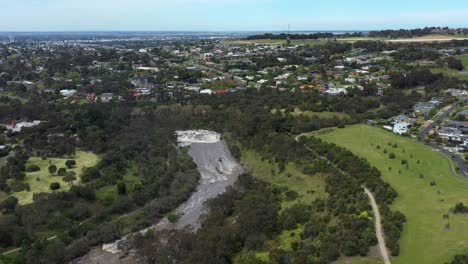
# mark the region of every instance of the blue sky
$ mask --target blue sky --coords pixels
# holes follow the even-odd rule
[[[0,18],[0,31],[68,31],[91,30],[168,30],[232,31],[285,30],[290,23],[293,30],[364,30],[410,28],[432,26],[468,27],[468,0],[325,0],[318,1],[313,0],[0,0],[1,11]]]

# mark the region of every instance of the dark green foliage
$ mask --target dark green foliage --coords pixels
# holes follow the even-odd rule
[[[123,195],[127,194],[127,190],[125,182],[119,182],[117,185],[117,191],[119,195]]]
[[[51,174],[55,174],[57,172],[57,168],[56,165],[50,165],[48,168],[49,173]]]
[[[50,189],[54,191],[60,189],[61,187],[59,183],[58,182],[54,182],[50,184]]]
[[[65,163],[66,167],[69,169],[71,169],[75,167],[76,165],[76,161],[74,160],[67,160]]]
[[[168,218],[169,222],[174,223],[178,221],[180,217],[178,215],[174,214],[169,214],[167,217],[167,220]]]
[[[59,168],[57,172],[57,175],[60,176],[65,176],[66,174],[66,168]]]
[[[36,165],[31,165],[26,167],[26,172],[33,172],[40,171],[40,167]]]
[[[457,214],[467,214],[468,212],[468,206],[464,206],[464,204],[462,203],[457,203],[453,210],[454,213]]]

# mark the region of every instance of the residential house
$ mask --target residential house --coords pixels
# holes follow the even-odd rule
[[[435,110],[436,105],[430,102],[418,102],[414,107],[414,112],[415,116],[419,116],[422,115],[427,116],[434,108]]]
[[[101,102],[106,103],[107,103],[112,101],[114,97],[113,93],[104,93],[100,96]]]
[[[404,134],[408,132],[408,130],[410,130],[412,125],[410,124],[412,123],[404,122],[397,122],[394,124],[393,131],[394,133],[399,134]]]

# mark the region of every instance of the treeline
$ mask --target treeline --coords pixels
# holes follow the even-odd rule
[[[373,167],[365,160],[356,156],[351,152],[334,144],[325,142],[315,137],[301,140],[311,149],[317,152],[320,156],[324,157],[335,165],[340,170],[345,173],[334,173],[335,177],[327,177],[327,190],[330,194],[329,203],[334,204],[335,210],[344,211],[359,212],[361,208],[353,208],[353,204],[359,203],[358,201],[350,202],[354,194],[361,193],[355,199],[367,202],[361,186],[369,188],[373,193],[379,205],[381,213],[383,216],[383,225],[385,232],[385,237],[387,244],[391,251],[392,255],[399,255],[399,239],[403,229],[403,225],[406,220],[405,216],[399,212],[392,212],[388,207],[394,200],[397,196],[396,191],[387,183],[382,180],[380,171]],[[328,188],[334,188],[329,191]]]
[[[230,189],[224,194],[209,202],[210,212],[203,224],[202,228],[195,234],[183,231],[163,232],[150,233],[145,236],[138,237],[132,243],[132,247],[138,251],[134,256],[144,263],[165,263],[169,261],[177,263],[230,263],[235,262],[244,263],[329,263],[339,258],[342,253],[347,256],[366,255],[370,246],[375,244],[376,240],[372,222],[367,218],[351,214],[339,214],[335,215],[329,212],[326,201],[319,200],[309,205],[299,203],[279,213],[279,200],[282,195],[289,195],[293,200],[297,199],[285,188],[279,188],[259,181],[248,175],[242,175],[235,187]],[[270,247],[267,241],[275,238],[284,230],[295,230],[298,224],[304,225],[304,231],[292,234],[291,250],[286,250],[276,246]],[[267,260],[257,258],[255,252],[267,252]],[[368,206],[364,195],[361,209],[366,210]],[[334,224],[330,224],[333,218]]]
[[[447,27],[426,27],[424,28],[408,29],[390,30],[372,31],[368,33],[368,37],[380,37],[397,38],[401,38],[420,37],[428,35],[435,34],[453,35],[463,33],[468,33],[468,29],[451,29]]]
[[[283,33],[279,34],[265,33],[266,34],[248,36],[246,39],[248,40],[267,39],[280,40],[284,40],[288,39],[288,37],[291,39],[331,39],[338,38],[357,37],[361,37],[365,35],[361,32],[358,32],[338,34],[327,32],[317,32],[319,33],[303,34],[289,34]]]
[[[64,263],[82,255],[88,251],[90,247],[115,240],[127,232],[139,230],[149,225],[156,219],[162,217],[188,198],[198,184],[199,174],[186,149],[180,149],[175,146],[176,141],[174,131],[178,129],[184,129],[192,113],[174,109],[169,112],[162,110],[153,111],[143,116],[134,116],[123,106],[116,105],[112,108],[99,105],[76,108],[70,107],[58,112],[66,118],[50,120],[47,126],[19,135],[20,139],[26,139],[24,149],[35,151],[36,147],[42,146],[41,140],[46,135],[52,133],[63,133],[78,134],[80,139],[78,147],[95,150],[101,157],[101,161],[97,166],[85,169],[81,178],[81,186],[71,186],[71,191],[35,194],[31,204],[19,205],[17,199],[8,199],[0,204],[0,248],[22,247],[19,253],[0,257],[0,263]],[[24,161],[19,154],[1,171],[8,174],[12,167],[18,168],[19,174],[11,177],[24,178]],[[134,184],[129,184],[124,178],[130,176],[139,180]],[[54,239],[46,240],[53,234],[58,234]],[[50,112],[52,117],[58,113]],[[110,195],[104,195],[110,191]],[[143,210],[134,211],[139,208]]]
[[[439,80],[443,79],[442,74],[435,74],[431,72],[429,68],[417,68],[413,70],[406,73],[396,72],[390,74],[390,79],[392,87],[399,89],[411,88],[420,85],[429,85]]]

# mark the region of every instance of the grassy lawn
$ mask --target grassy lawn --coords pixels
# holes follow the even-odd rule
[[[302,203],[309,204],[318,198],[325,199],[327,198],[327,194],[325,191],[325,179],[323,175],[318,174],[313,176],[305,175],[293,164],[287,164],[284,172],[280,173],[279,174],[277,166],[266,161],[262,161],[260,156],[257,152],[250,150],[243,150],[242,153],[241,158],[244,168],[255,176],[265,181],[277,186],[286,187],[297,192],[300,197],[293,201],[288,201],[287,199],[283,199],[281,205],[282,209],[290,207],[298,203]],[[283,230],[281,234],[274,239],[266,242],[270,247],[277,247],[287,251],[291,251],[291,242],[300,240],[300,235],[304,229],[302,225],[298,225],[296,229],[292,230]],[[257,258],[268,262],[268,252],[257,252],[256,254]],[[292,233],[296,234],[293,236],[290,234]]]
[[[106,186],[99,188],[96,192],[96,198],[101,201],[105,203],[111,204],[118,195],[117,190],[117,185],[109,185],[111,186]],[[141,179],[133,173],[135,173],[136,169],[134,168],[127,170],[127,172],[125,176],[124,174],[123,181],[126,185],[127,192],[130,193],[134,192],[135,188],[136,185],[141,184]]]
[[[348,117],[348,115],[344,113],[338,112],[316,112],[307,110],[305,111],[296,111],[292,112],[292,115],[297,116],[303,115],[306,116],[311,117],[316,116],[319,118],[324,119],[322,118],[329,119],[334,118],[336,117],[340,119],[342,119]]]
[[[450,260],[454,255],[468,252],[468,237],[465,232],[468,228],[468,216],[450,214],[450,209],[458,202],[468,203],[468,180],[452,173],[450,160],[441,153],[433,151],[431,148],[409,138],[401,137],[379,128],[362,125],[356,125],[341,129],[335,129],[328,133],[317,135],[322,139],[339,145],[348,149],[358,156],[365,158],[373,165],[382,172],[383,179],[394,187],[398,193],[398,197],[392,206],[393,210],[398,210],[404,213],[408,219],[402,235],[400,256],[392,258],[392,263],[400,264],[413,263],[444,263]],[[409,164],[409,169],[400,163],[405,158]],[[389,159],[389,153],[395,153],[396,159]],[[443,215],[449,213],[449,219],[444,219]],[[397,144],[397,148],[388,145],[388,143]],[[436,186],[429,186],[432,181],[436,182]],[[389,152],[384,154],[384,148]]]
[[[468,80],[468,55],[459,55],[455,57],[461,60],[465,68],[463,71],[458,71],[453,69],[445,68],[440,68],[432,69],[433,74],[434,73],[443,73],[445,76],[457,78],[461,80]]]
[[[341,258],[333,263],[334,264],[379,264],[383,263],[380,257],[345,257],[345,258]]]
[[[327,194],[325,188],[324,176],[318,174],[318,175],[311,176],[303,174],[294,164],[287,164],[284,172],[278,174],[278,169],[276,165],[272,164],[267,161],[262,161],[260,156],[255,151],[249,150],[243,150],[241,158],[242,162],[247,171],[250,171],[254,176],[259,178],[274,185],[281,186],[285,186],[292,190],[296,191],[299,194],[299,198],[293,201],[287,201],[286,199],[282,201],[282,208],[286,208],[294,205],[299,202],[303,202],[309,204],[317,198],[327,199]]]
[[[294,116],[298,116],[303,115],[309,117],[317,116],[319,118],[324,119],[329,119],[337,117],[337,118],[341,119],[349,117],[348,115],[342,112],[327,112],[329,111],[321,112],[316,112],[308,110],[304,111],[303,111],[298,108],[295,108],[293,112],[289,112]],[[277,110],[273,109],[271,112],[274,114]],[[281,112],[284,113],[286,109],[281,109]]]
[[[284,40],[264,39],[260,39],[256,40],[234,40],[224,41],[224,44],[229,45],[247,45],[257,44],[278,45],[286,45],[288,41]],[[325,43],[326,41],[327,40],[319,39],[320,40],[314,39],[305,39],[301,40],[299,39],[297,40],[291,40],[291,45],[308,45],[312,46]]]
[[[61,191],[68,190],[71,186],[64,182],[60,176],[51,176],[48,171],[48,167],[53,164],[59,168],[63,167],[66,168],[65,163],[69,158],[48,158],[47,160],[43,160],[39,157],[31,157],[25,166],[36,165],[42,169],[36,172],[26,173],[25,181],[30,185],[30,191],[23,191],[11,194],[18,198],[20,204],[32,203],[33,193],[51,192],[50,187],[51,182],[59,182],[61,186]],[[76,162],[76,167],[67,171],[74,171],[77,175],[77,180],[73,183],[77,185],[80,181],[80,176],[84,167],[91,167],[97,164],[99,157],[90,152],[81,151],[77,151],[73,158]]]
[[[468,36],[462,35],[456,35],[452,36],[435,34],[421,37],[407,38],[400,38],[396,39],[386,38],[362,37],[338,38],[337,41],[344,42],[353,43],[359,41],[376,41],[399,42],[439,42],[450,41],[454,39],[458,39],[459,40],[468,38]],[[264,39],[248,40],[242,39],[240,40],[228,40],[223,42],[224,44],[229,45],[248,45],[257,44],[282,45],[286,45],[287,41],[286,40]],[[312,46],[322,44],[328,41],[327,39],[294,39],[290,41],[292,45],[308,45]]]

